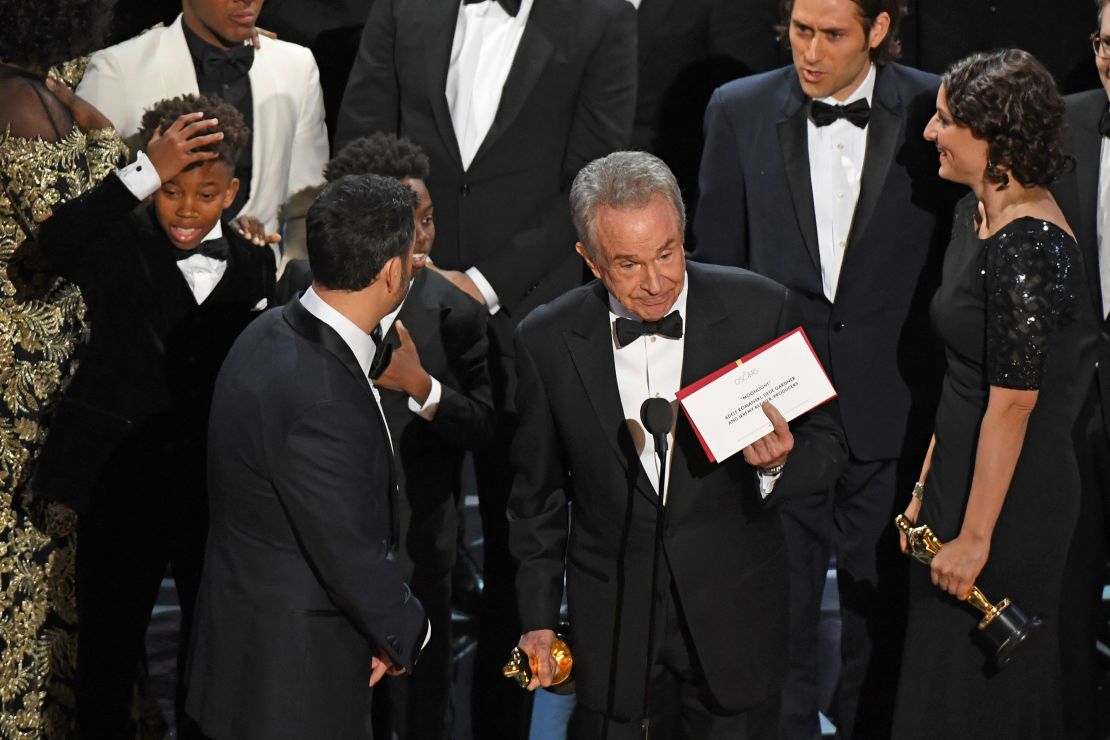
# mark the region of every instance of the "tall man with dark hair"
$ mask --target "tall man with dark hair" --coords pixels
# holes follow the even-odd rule
[[[371,687],[385,674],[410,670],[429,635],[424,610],[410,592],[390,554],[395,529],[393,449],[375,390],[368,376],[376,353],[372,330],[404,299],[410,282],[413,242],[413,193],[391,178],[350,176],[327,185],[307,215],[307,237],[315,283],[297,299],[258,318],[235,344],[219,375],[212,406],[209,445],[211,522],[191,653],[188,712],[212,738],[370,738]]]
[[[428,187],[437,208],[439,234],[434,261],[443,274],[489,310],[490,366],[497,419],[494,441],[475,461],[484,544],[484,579],[473,695],[474,735],[483,739],[522,738],[527,734],[526,698],[500,675],[500,668],[520,633],[513,592],[513,564],[508,552],[505,507],[512,476],[506,461],[515,425],[512,331],[528,312],[582,283],[582,266],[571,248],[575,240],[567,205],[569,183],[584,164],[628,144],[636,106],[636,10],[624,0],[375,0],[341,107],[335,146],[380,130],[403,135],[423,147],[432,164]]]
[[[640,422],[640,405],[650,397],[674,402],[676,391],[796,327],[801,319],[792,295],[782,286],[746,271],[686,263],[683,248],[684,207],[674,176],[658,158],[642,152],[618,152],[588,164],[576,178],[570,195],[581,255],[597,279],[534,311],[517,330],[520,426],[513,448],[514,483],[509,505],[511,545],[519,564],[518,600],[524,628],[519,645],[538,665],[531,688],[551,683],[551,651],[565,575],[574,642],[577,701],[570,732],[576,740],[641,738],[640,719],[645,708],[652,722],[651,737],[746,740],[778,738],[779,692],[786,667],[787,561],[776,501],[832,482],[845,460],[844,440],[828,406],[787,424],[770,403],[763,406],[775,429],[729,459],[711,463],[684,416],[667,435],[671,451],[662,492],[655,444]],[[658,582],[652,582],[655,536],[662,536]],[[667,708],[680,706],[681,726],[663,724]],[[649,638],[651,601],[658,603],[654,640]],[[656,528],[660,494],[666,513],[662,535]],[[644,679],[651,670],[651,701],[645,706]]]
[[[1069,737],[1085,739],[1099,737],[1096,689],[1097,643],[1110,534],[1110,100],[1110,0],[1098,0],[1098,28],[1091,41],[1101,87],[1067,97],[1065,145],[1077,163],[1053,190],[1082,251],[1099,334],[1090,338],[1097,346],[1095,368],[1087,401],[1076,427],[1076,456],[1080,466],[1082,488],[1081,511],[1069,553],[1060,607],[1059,636],[1062,652],[1065,710]]]
[[[931,429],[942,358],[931,338],[927,308],[939,276],[940,253],[947,238],[952,199],[936,177],[935,153],[920,135],[933,110],[938,78],[897,64],[899,0],[783,0],[784,31],[792,51],[794,66],[726,84],[714,94],[705,118],[706,143],[700,175],[701,200],[696,222],[697,260],[742,266],[781,282],[801,298],[805,329],[837,388],[851,460],[832,492],[820,492],[784,508],[792,565],[792,660],[784,701],[784,732],[789,739],[818,736],[816,661],[820,598],[831,552],[836,555],[842,619],[840,682],[831,713],[842,737],[887,737],[901,635],[896,607],[902,572],[892,529],[896,491],[907,492],[919,470]]]

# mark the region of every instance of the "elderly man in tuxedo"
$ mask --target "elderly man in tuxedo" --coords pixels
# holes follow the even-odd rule
[[[344,177],[325,188],[308,214],[308,249],[314,273],[313,286],[283,308],[262,314],[235,343],[218,377],[210,418],[209,453],[210,527],[191,650],[187,710],[208,737],[217,738],[371,738],[371,687],[387,673],[410,671],[430,635],[424,609],[403,581],[390,551],[396,536],[393,446],[370,375],[375,357],[374,328],[403,301],[410,284],[414,229],[412,192],[393,179],[368,175]]]
[[[567,204],[567,189],[576,172],[587,162],[628,145],[633,122],[636,88],[636,10],[623,0],[375,0],[340,110],[336,146],[378,130],[403,135],[422,147],[431,161],[431,174],[427,183],[436,211],[438,233],[434,267],[489,310],[489,362],[497,421],[493,442],[475,460],[484,544],[484,578],[472,706],[474,736],[489,740],[526,737],[525,699],[498,672],[520,633],[514,606],[512,561],[508,553],[505,506],[512,477],[506,462],[515,424],[512,331],[527,312],[582,283],[582,265],[569,247],[575,241]]]
[[[573,184],[570,201],[579,237],[577,249],[597,279],[537,309],[521,323],[516,335],[520,424],[513,449],[515,476],[509,507],[511,549],[519,562],[518,600],[524,631],[519,645],[539,666],[531,687],[550,684],[553,665],[550,655],[565,577],[571,618],[578,704],[570,724],[573,738],[639,738],[644,717],[653,722],[652,737],[778,738],[779,694],[786,669],[788,567],[782,524],[772,504],[792,494],[812,490],[833,481],[845,459],[845,446],[831,407],[820,407],[788,425],[770,404],[764,406],[775,430],[729,459],[711,463],[684,416],[672,428],[658,581],[652,582],[660,473],[653,440],[639,423],[641,404],[648,398],[674,399],[676,391],[797,327],[802,319],[794,297],[778,283],[743,270],[685,263],[683,247],[684,208],[674,176],[658,158],[642,152],[618,152],[586,165]],[[673,705],[680,704],[682,729],[668,726]],[[651,600],[658,599],[654,639],[649,642]],[[651,700],[645,706],[644,679],[651,667]]]
[[[695,259],[744,267],[783,283],[799,297],[806,331],[837,388],[851,462],[831,492],[816,492],[783,508],[792,565],[791,673],[784,696],[784,736],[789,740],[810,740],[818,736],[817,638],[821,599],[831,554],[836,556],[842,625],[838,686],[831,711],[839,733],[846,738],[888,736],[904,619],[904,576],[891,519],[918,473],[931,431],[943,360],[929,323],[928,304],[939,281],[940,258],[947,239],[955,193],[936,176],[935,150],[921,135],[934,108],[938,77],[897,64],[900,0],[784,0],[784,24],[794,65],[729,83],[715,92],[706,112]]]
[[[257,49],[253,48],[254,24],[264,0],[182,0],[182,13],[167,27],[158,27],[94,54],[76,93],[102,111],[126,140],[136,135],[143,112],[157,101],[189,93],[220,97],[237,108],[252,131],[252,145],[241,154],[235,173],[240,182],[239,191],[227,214],[247,236],[263,242],[283,229],[286,255],[304,258],[304,214],[323,181],[323,168],[329,153],[318,70],[309,49],[259,35]]]
[[[1065,145],[1077,163],[1053,189],[1083,253],[1098,333],[1089,338],[1098,345],[1089,394],[1076,428],[1076,455],[1080,465],[1082,489],[1081,513],[1069,552],[1062,593],[1059,626],[1064,682],[1065,711],[1069,738],[1095,738],[1098,732],[1096,688],[1097,643],[1110,528],[1110,99],[1110,0],[1100,0],[1098,7],[1098,29],[1091,39],[1101,87],[1067,97]]]

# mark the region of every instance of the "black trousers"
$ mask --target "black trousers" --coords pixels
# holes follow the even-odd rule
[[[784,505],[781,510],[791,567],[790,665],[782,700],[782,727],[785,740],[812,740],[820,737],[818,682],[818,629],[822,593],[831,556],[836,556],[841,623],[838,681],[828,710],[841,738],[889,738],[904,631],[907,559],[899,552],[893,518],[907,505],[912,484],[920,470],[921,461],[860,461],[853,458],[831,492],[820,492]]]
[[[1081,491],[1079,519],[1069,550],[1062,586],[1058,625],[1063,681],[1064,713],[1068,738],[1079,740],[1094,740],[1099,737],[1096,693],[1098,658],[1096,645],[1102,616],[1101,604],[1110,538],[1110,440],[1103,416],[1103,402],[1095,384],[1080,412],[1076,432],[1076,455],[1080,471]]]
[[[775,740],[779,738],[780,697],[775,693],[754,707],[740,713],[728,713],[721,708],[714,698],[701,670],[677,594],[672,581],[664,591],[665,596],[658,604],[657,627],[648,711],[650,725],[649,738],[655,740]],[[574,710],[567,733],[568,740],[639,740],[641,736],[641,720],[623,721],[607,716],[604,712],[590,709],[579,703]],[[631,677],[642,684],[642,676]]]
[[[199,737],[199,733],[184,712],[184,670],[203,561],[208,522],[203,450],[176,447],[155,436],[138,434],[109,461],[89,511],[79,519],[76,590],[79,624],[77,699],[81,737],[104,739],[135,737],[132,707],[138,669],[145,657],[145,635],[167,565],[171,568],[181,609],[175,706],[179,737]]]

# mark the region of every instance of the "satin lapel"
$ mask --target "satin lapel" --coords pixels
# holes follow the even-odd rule
[[[162,85],[160,97],[171,97],[185,93],[197,94],[199,89],[191,57],[182,26],[183,16],[179,15],[175,21],[161,32],[157,51]]]
[[[878,67],[871,117],[868,125],[867,140],[860,193],[854,213],[850,230],[846,255],[851,253],[853,245],[861,238],[881,196],[896,151],[899,138],[903,128],[905,115],[894,78],[887,68]]]
[[[267,55],[280,54],[269,39],[263,39],[261,49],[256,51],[254,61],[248,74],[251,88],[252,110],[254,133],[250,138],[253,171],[248,198],[243,207],[248,209],[262,188],[266,187],[267,164],[287,161],[288,154],[284,155],[276,148],[289,139],[283,133],[291,122],[274,115],[273,102],[266,107],[268,101],[278,100],[283,92],[283,80],[277,78],[274,64],[268,63]],[[271,188],[280,187],[279,192],[284,192],[284,184],[270,184]]]
[[[791,194],[796,218],[808,253],[815,268],[820,272],[820,259],[808,151],[807,111],[803,94],[795,76],[791,73],[782,108],[784,116],[777,124],[777,133],[786,176]]]
[[[503,89],[498,109],[491,127],[475,155],[471,167],[480,160],[483,155],[512,124],[535,86],[554,50],[561,31],[574,16],[566,5],[566,0],[536,0],[533,5]]]
[[[436,125],[445,147],[461,170],[461,157],[446,98],[446,86],[451,52],[460,4],[457,0],[426,0],[424,16],[424,26],[428,42],[426,48],[427,91]]]
[[[582,307],[573,330],[563,333],[570,356],[591,404],[601,429],[602,436],[608,440],[626,473],[635,465],[637,488],[654,503],[656,496],[636,453],[625,419],[617,382],[612,347],[613,338],[608,318],[607,293],[602,283],[596,282],[590,298]]]
[[[1076,151],[1070,152],[1076,161],[1075,183],[1078,190],[1076,196],[1078,204],[1080,223],[1071,225],[1075,231],[1087,265],[1098,265],[1097,242],[1097,211],[1098,183],[1102,136],[1098,129],[1099,119],[1106,105],[1106,96],[1099,95],[1091,97],[1091,106],[1085,106],[1080,115],[1074,116],[1072,123],[1075,129],[1071,136]],[[1096,305],[1096,314],[1101,314],[1101,285],[1098,269],[1087,269],[1089,289]]]

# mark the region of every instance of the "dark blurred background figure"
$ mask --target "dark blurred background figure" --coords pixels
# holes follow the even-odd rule
[[[1110,99],[1110,0],[1098,0],[1096,32],[1086,44],[1076,44],[1088,55],[1094,52],[1094,64],[1087,58],[1088,68],[1097,70],[1100,87],[1066,97],[1065,149],[1076,161],[1053,190],[1076,236],[1085,263],[1095,327],[1089,339],[1096,344],[1094,374],[1076,427],[1076,449],[1081,481],[1080,512],[1066,566],[1060,605],[1059,633],[1064,687],[1064,714],[1069,737],[1084,740],[1105,737],[1110,728],[1110,717],[1099,711],[1097,689],[1099,682],[1097,640],[1106,638],[1107,618],[1101,602],[1107,571],[1107,544],[1110,539]]]

